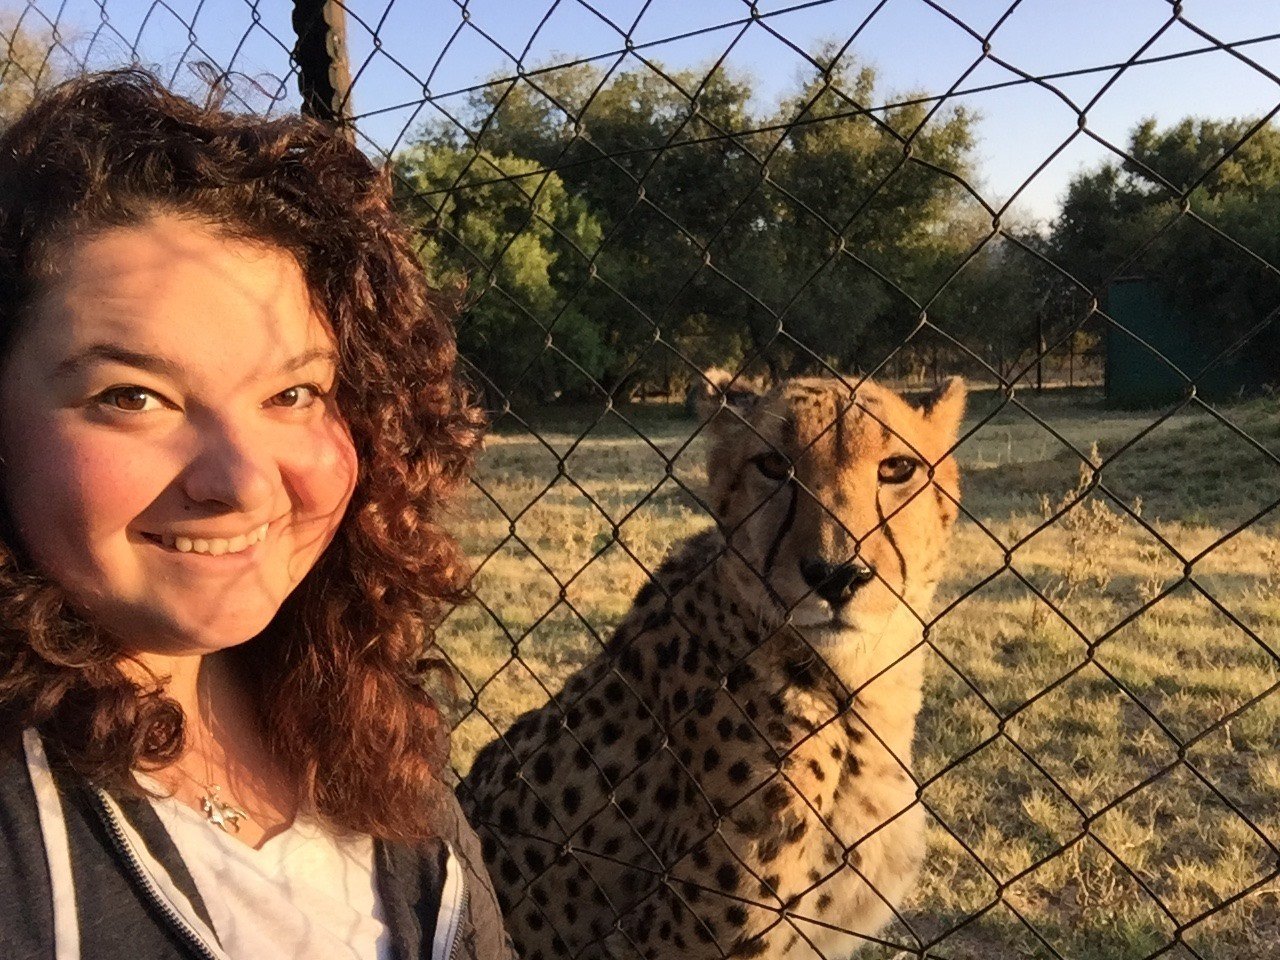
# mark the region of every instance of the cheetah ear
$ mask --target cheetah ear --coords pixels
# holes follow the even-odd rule
[[[961,377],[950,377],[923,399],[921,406],[921,411],[928,422],[946,438],[948,444],[953,443],[958,436],[960,425],[964,415],[967,397],[967,386]]]
[[[759,400],[763,392],[762,385],[742,374],[736,374],[721,368],[711,368],[703,372],[692,387],[694,411],[699,420],[706,422],[712,420],[722,409],[731,408],[743,414]]]

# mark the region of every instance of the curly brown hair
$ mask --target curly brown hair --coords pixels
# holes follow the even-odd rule
[[[337,403],[355,441],[360,466],[353,498],[331,544],[263,633],[236,650],[256,688],[271,749],[298,775],[302,800],[334,826],[388,839],[430,835],[429,806],[447,756],[447,727],[421,680],[440,605],[463,599],[468,572],[455,541],[438,524],[439,505],[467,476],[483,431],[483,418],[458,374],[451,300],[428,287],[408,230],[393,207],[389,169],[379,169],[337,131],[305,117],[266,119],[195,104],[171,93],[148,72],[132,69],[80,76],[43,95],[0,136],[0,360],[7,356],[28,309],[49,277],[61,245],[85,233],[173,212],[213,225],[233,237],[276,245],[294,254],[340,346]],[[59,755],[92,781],[117,790],[136,790],[132,769],[158,769],[176,760],[183,748],[183,711],[159,689],[132,682],[121,669],[120,647],[74,610],[61,588],[29,561],[5,508],[0,513],[0,708],[6,727],[36,725]]]

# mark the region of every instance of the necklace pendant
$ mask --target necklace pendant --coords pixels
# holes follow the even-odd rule
[[[237,833],[240,828],[240,821],[248,821],[250,818],[244,810],[227,801],[220,800],[218,795],[222,789],[218,784],[205,784],[207,793],[201,797],[203,811],[207,819],[211,824],[228,833]]]

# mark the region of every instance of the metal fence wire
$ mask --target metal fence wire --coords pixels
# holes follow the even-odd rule
[[[475,601],[448,614],[438,640],[462,681],[454,758],[515,938],[531,957],[1266,958],[1280,950],[1280,674],[1280,408],[1263,385],[1278,374],[1280,78],[1264,65],[1280,34],[1222,40],[1187,2],[1129,3],[1143,34],[1124,57],[1051,73],[1003,54],[1001,41],[1036,4],[866,0],[686,5],[548,0],[513,42],[515,6],[474,2],[25,2],[4,18],[0,113],[11,117],[34,91],[76,70],[142,61],[181,90],[217,83],[233,107],[265,113],[302,108],[343,126],[368,153],[393,165],[405,211],[421,229],[424,265],[437,284],[467,284],[459,334],[468,371],[494,417],[493,437],[455,524],[475,561]],[[720,516],[721,537],[699,556],[716,568],[752,562],[740,533],[790,496],[837,520],[824,480],[741,402],[757,386],[815,374],[847,385],[849,404],[806,441],[814,451],[854,416],[907,443],[868,379],[917,397],[956,372],[969,380],[969,410],[953,449],[965,492],[958,504],[933,455],[920,497],[960,513],[935,603],[913,610],[916,641],[853,682],[794,627],[751,618],[750,605],[772,595],[792,619],[811,596],[782,603],[768,562],[734,596],[673,548]],[[1193,71],[1209,57],[1265,84],[1275,106],[1242,120],[1137,125],[1125,143],[1092,122],[1122,85],[1169,66]],[[1012,91],[1039,95],[1056,144],[1006,196],[993,200],[975,158],[977,110]],[[959,68],[946,89],[884,93],[864,51],[905,6],[946,36]],[[715,422],[733,424],[772,486],[726,523],[724,506],[708,501],[705,463]],[[917,733],[876,729],[878,681],[922,660],[926,673]],[[1018,197],[1084,145],[1105,158],[1075,176],[1056,218],[1038,224],[1016,214]],[[737,58],[759,41],[795,63],[795,90],[765,108]],[[906,591],[853,557],[829,557],[811,592],[866,577]],[[919,876],[894,861],[918,819],[928,821]],[[852,553],[887,534],[906,505],[842,540]],[[825,43],[790,36],[803,17],[822,17]],[[1139,411],[1116,408],[1126,382],[1153,404]],[[457,61],[493,64],[490,74],[455,83]],[[585,50],[570,56],[548,52],[548,35]],[[889,710],[914,715],[909,683]]]

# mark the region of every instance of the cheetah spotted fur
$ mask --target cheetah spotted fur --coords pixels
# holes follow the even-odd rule
[[[855,387],[834,378],[797,378],[767,390],[719,382],[700,408],[710,420],[709,499],[717,526],[680,544],[643,589],[601,655],[578,671],[544,707],[525,714],[480,753],[458,793],[478,830],[511,933],[524,960],[627,958],[697,960],[728,957],[848,958],[894,916],[922,861],[924,816],[909,767],[922,681],[921,626],[938,580],[959,497],[957,469],[951,456],[965,402],[964,384],[952,379],[919,407],[869,380]]]

